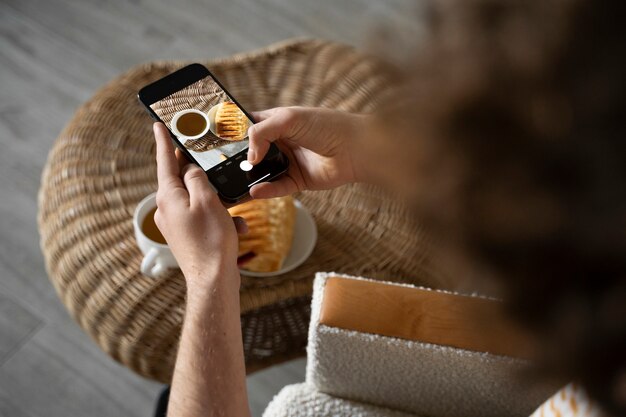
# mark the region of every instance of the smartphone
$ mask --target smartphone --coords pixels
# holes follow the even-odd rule
[[[235,204],[249,197],[249,189],[256,183],[274,180],[286,171],[289,165],[288,157],[273,143],[262,161],[253,166],[247,162],[248,140],[248,129],[255,123],[251,116],[223,86],[207,68],[200,64],[191,64],[144,87],[138,93],[139,100],[154,120],[163,122],[167,127],[176,146],[191,160],[202,168],[221,199],[228,204]]]

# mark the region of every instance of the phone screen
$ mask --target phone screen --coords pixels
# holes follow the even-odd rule
[[[150,105],[151,108],[177,138],[201,167],[207,171],[229,158],[242,151],[248,147],[248,129],[253,123],[210,75]]]

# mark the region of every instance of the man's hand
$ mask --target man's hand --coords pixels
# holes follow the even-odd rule
[[[155,222],[164,236],[188,282],[188,286],[193,286],[207,279],[206,272],[226,263],[236,264],[238,249],[237,229],[244,233],[246,229],[244,220],[238,217],[233,220],[214,191],[210,188],[207,177],[200,167],[187,162],[183,154],[175,151],[168,132],[163,123],[154,123],[154,131],[157,148],[157,171],[158,179],[157,204],[158,208],[155,214]]]
[[[252,113],[257,123],[250,128],[248,159],[253,165],[259,163],[268,151],[271,142],[276,142],[279,147],[289,158],[290,166],[286,174],[276,181],[258,184],[252,187],[250,193],[253,198],[269,198],[291,194],[297,191],[330,189],[347,183],[364,180],[364,167],[356,161],[359,153],[354,140],[364,133],[366,116],[321,108],[283,107]]]

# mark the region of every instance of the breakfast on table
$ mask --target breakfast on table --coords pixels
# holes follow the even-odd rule
[[[286,196],[272,199],[253,200],[228,209],[231,216],[239,216],[244,218],[248,226],[248,233],[241,235],[239,239],[239,268],[254,272],[274,272],[280,270],[291,248],[293,239],[296,214],[296,209],[293,197]]]
[[[244,219],[248,227],[248,232],[239,237],[238,263],[240,269],[251,272],[260,273],[269,273],[281,271],[285,261],[290,252],[294,238],[296,211],[295,200],[290,196],[261,200],[252,200],[228,209],[229,213],[234,217],[238,216]],[[158,252],[161,257],[166,253],[168,258],[172,260],[167,242],[155,223],[154,218],[157,209],[155,195],[151,194],[138,205],[136,235],[141,248],[145,253],[142,269],[143,273],[154,278],[158,278],[165,273],[167,268],[175,266],[175,262],[171,261],[158,273],[151,272],[154,265],[148,265],[149,254],[151,250]],[[159,263],[160,259],[155,259],[152,263]]]

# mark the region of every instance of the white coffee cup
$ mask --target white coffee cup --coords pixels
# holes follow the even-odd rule
[[[210,129],[210,120],[207,114],[199,110],[195,109],[186,109],[178,112],[174,115],[170,123],[172,132],[180,139],[187,140],[198,139],[204,136]],[[205,127],[202,132],[196,135],[191,136],[181,133],[178,129],[177,124],[179,119],[186,114],[190,113],[194,113],[199,115],[203,117],[205,121]]]
[[[136,240],[138,245],[144,256],[140,269],[144,275],[154,278],[160,278],[166,273],[168,269],[177,268],[178,264],[171,251],[168,245],[156,242],[148,238],[143,232],[142,225],[145,218],[156,206],[156,193],[152,193],[143,199],[136,207],[133,218],[133,223]]]

